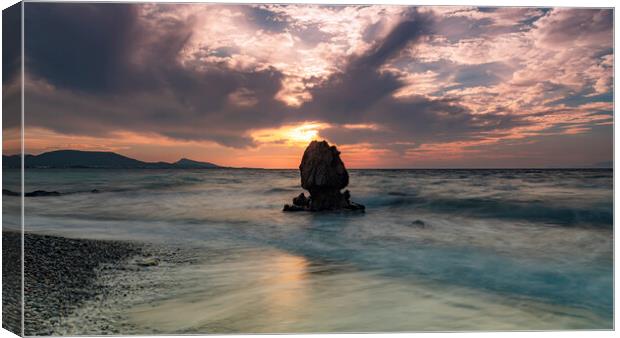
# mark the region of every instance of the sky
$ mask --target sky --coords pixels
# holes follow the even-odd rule
[[[183,157],[230,166],[274,168],[297,168],[306,145],[315,138],[337,145],[348,168],[588,167],[613,160],[613,11],[608,9],[431,7],[381,6],[161,4],[123,4],[25,3],[25,152],[35,154],[58,149],[105,150],[147,161],[175,161]],[[5,93],[18,92],[19,72],[4,72]],[[15,126],[5,122],[5,134],[16,133]]]

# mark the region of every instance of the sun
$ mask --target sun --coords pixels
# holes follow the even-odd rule
[[[301,122],[303,123],[285,125],[275,128],[254,130],[250,135],[257,143],[266,144],[285,144],[289,146],[299,146],[306,145],[311,141],[321,137],[320,133],[322,129],[331,128],[330,124],[319,122]]]
[[[321,126],[317,123],[309,123],[290,129],[287,133],[287,137],[290,141],[297,142],[309,142],[316,138],[318,134],[318,128]]]

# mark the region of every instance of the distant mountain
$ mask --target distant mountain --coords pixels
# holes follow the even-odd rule
[[[212,168],[217,168],[220,167],[212,163],[206,162],[201,162],[188,159],[184,158],[183,158],[178,161],[172,164],[176,167],[185,168],[205,169]]]
[[[187,159],[182,159],[174,163],[160,162],[145,162],[134,159],[112,152],[89,151],[67,150],[59,150],[36,155],[25,155],[25,168],[97,168],[120,169],[201,169],[222,168],[212,163],[206,162],[200,162]],[[3,168],[21,168],[21,159],[19,155],[13,155],[9,156],[3,155]]]

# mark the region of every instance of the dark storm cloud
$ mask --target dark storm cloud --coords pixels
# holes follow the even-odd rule
[[[393,93],[406,84],[394,73],[380,71],[381,67],[399,56],[406,47],[433,33],[435,17],[411,10],[383,40],[377,41],[365,54],[351,57],[342,72],[336,73],[310,90],[312,99],[298,108],[290,108],[274,98],[282,87],[283,74],[270,66],[259,70],[235,70],[216,62],[206,64],[201,60],[180,65],[177,56],[193,33],[192,23],[170,17],[153,27],[140,24],[136,5],[116,4],[52,4],[28,3],[26,10],[26,31],[30,38],[26,45],[27,71],[34,81],[27,86],[28,108],[28,125],[48,128],[61,133],[102,136],[118,130],[155,133],[181,140],[210,140],[229,147],[246,147],[255,145],[247,133],[251,129],[274,127],[286,122],[317,120],[335,125],[368,123],[379,125],[381,129],[373,131],[348,131],[326,130],[323,134],[338,143],[374,142],[378,143],[444,141],[475,138],[480,132],[501,130],[524,124],[518,117],[491,114],[476,116],[451,98],[433,99],[420,96],[396,99]],[[274,20],[268,10],[252,9],[255,19],[274,30],[280,30],[280,18]],[[463,70],[460,77],[464,82],[477,83]],[[56,87],[52,89],[38,84],[37,79],[42,79]],[[490,76],[479,81],[494,82],[498,80]],[[233,51],[222,49],[224,55]]]
[[[3,84],[14,78],[21,68],[21,3],[18,3],[2,11],[3,18],[2,27],[3,25],[2,38],[3,50],[2,54],[3,72]]]
[[[358,59],[352,66],[357,68],[364,67],[371,67],[375,69],[384,64],[390,58],[394,56],[410,43],[415,42],[424,36],[430,33],[430,29],[433,24],[433,16],[426,14],[421,14],[414,10],[410,10],[405,20],[397,25],[385,38],[367,53]]]
[[[3,47],[2,51],[3,67],[2,114],[3,131],[21,126],[21,56],[21,3],[19,3],[3,10],[2,35],[2,41]]]
[[[125,61],[128,58],[135,27],[135,6],[127,4],[49,4],[27,3],[26,8],[25,33],[27,37],[25,44],[28,71],[45,78],[52,84],[80,91],[118,91],[119,78],[128,70]]]
[[[278,122],[287,108],[274,98],[281,87],[282,74],[272,68],[253,71],[235,71],[218,64],[212,64],[205,71],[181,66],[176,57],[192,32],[188,23],[170,18],[155,30],[137,25],[136,5],[114,4],[28,4],[26,30],[31,38],[26,45],[27,69],[33,79],[42,78],[58,88],[53,93],[30,85],[28,90],[29,104],[32,109],[30,124],[45,127],[62,133],[91,135],[115,131],[120,129],[144,132],[154,132],[174,138],[188,140],[211,140],[227,146],[242,147],[252,145],[252,140],[243,133],[250,128],[265,127]],[[235,104],[229,97],[241,89],[253,97],[255,104],[251,107]]]
[[[427,14],[422,14],[412,11],[404,21],[399,24],[379,43],[366,54],[350,60],[348,66],[343,72],[334,74],[321,86],[311,91],[313,100],[303,106],[302,110],[321,120],[341,124],[357,124],[361,123],[374,124],[384,127],[389,131],[355,130],[338,132],[338,128],[326,130],[323,134],[338,143],[377,142],[381,143],[392,142],[399,140],[411,142],[444,141],[479,137],[479,132],[507,129],[527,123],[517,117],[498,114],[487,114],[483,116],[475,116],[466,108],[450,98],[435,99],[419,96],[398,99],[393,97],[395,91],[405,85],[395,74],[388,72],[381,72],[379,68],[398,55],[407,46],[432,33],[433,17]],[[467,68],[461,73],[463,82],[473,82],[468,77]],[[489,77],[475,80],[485,82],[493,82],[497,79]],[[490,65],[482,65],[485,69]]]
[[[536,25],[541,26],[542,33],[544,37],[543,41],[548,44],[563,47],[574,45],[577,43],[585,43],[590,44],[594,47],[606,45],[611,45],[613,40],[613,10],[605,9],[566,9],[555,15],[547,18],[541,22],[537,22]]]
[[[425,29],[430,26],[430,18],[413,11],[408,19],[397,25],[394,29],[386,38],[365,54],[351,59],[344,71],[333,75],[321,86],[311,91],[313,100],[303,106],[301,110],[319,115],[320,118],[339,123],[354,123],[355,119],[363,118],[362,113],[369,110],[373,105],[404,85],[395,75],[388,73],[379,73],[379,68],[390,58],[394,56],[408,44],[416,41],[427,33]]]

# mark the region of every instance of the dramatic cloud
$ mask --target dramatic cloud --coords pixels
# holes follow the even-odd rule
[[[3,24],[2,42],[3,46],[2,57],[3,61],[2,98],[2,119],[3,131],[2,135],[3,147],[3,152],[13,154],[21,151],[21,80],[21,36],[21,5],[18,3],[8,8],[3,11]]]
[[[564,144],[557,140],[582,136],[594,147],[606,150],[612,134],[613,36],[612,10],[601,9],[562,9],[442,7],[278,5],[144,4],[63,4],[26,3],[26,125],[42,132],[51,140],[48,145],[40,138],[30,144],[33,152],[56,148],[76,137],[83,141],[82,148],[112,144],[130,154],[143,150],[142,158],[155,156],[143,145],[119,144],[119,134],[133,140],[151,139],[174,149],[205,149],[222,155],[235,153],[236,160],[219,159],[226,164],[276,166],[255,161],[271,161],[279,166],[289,166],[295,153],[311,137],[324,137],[353,153],[349,160],[360,166],[471,166],[507,163],[505,152],[513,152],[514,166],[547,165],[521,155],[532,144],[555,151]],[[566,155],[562,163],[572,165],[609,161],[612,156],[610,151]],[[275,160],[273,152],[281,152],[284,160]],[[188,156],[213,160],[208,154]]]
[[[232,69],[218,62],[199,67],[185,66],[179,59],[179,55],[193,34],[191,22],[175,17],[150,19],[153,14],[151,9],[143,11],[137,5],[68,4],[64,5],[34,4],[28,6],[27,14],[33,18],[26,29],[29,40],[26,45],[29,80],[27,84],[29,120],[33,126],[44,127],[63,133],[86,134],[102,134],[123,130],[153,132],[183,140],[211,140],[226,146],[243,147],[252,145],[252,140],[246,135],[249,129],[268,125],[281,119],[286,106],[275,98],[281,87],[282,74],[272,67],[257,69]]]

